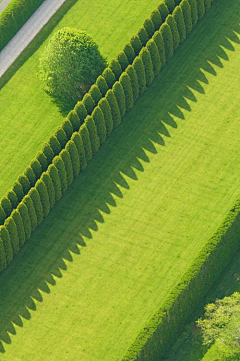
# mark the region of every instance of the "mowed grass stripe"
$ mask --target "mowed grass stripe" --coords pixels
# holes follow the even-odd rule
[[[240,133],[239,120],[239,91],[240,75],[237,70],[240,56],[240,47],[237,35],[240,0],[235,1],[229,8],[224,0],[219,0],[145,94],[89,165],[88,169],[73,184],[6,271],[0,277],[1,301],[2,306],[0,311],[1,337],[5,351],[0,357],[3,361],[12,359],[37,361],[39,357],[51,360],[118,361],[136,336],[141,328],[164,300],[231,207],[239,193],[240,174],[239,163],[240,149],[238,145]]]
[[[62,122],[63,117],[58,108],[43,90],[43,85],[38,76],[38,67],[39,57],[49,37],[35,53],[24,63],[10,80],[0,91],[0,152],[1,156],[0,163],[0,199],[9,190],[12,184],[41,149],[43,145]],[[52,32],[67,26],[86,30],[98,43],[100,51],[111,61],[136,32],[160,1],[156,0],[145,1],[109,0],[98,1],[94,0],[90,4],[88,0],[78,0],[66,14]]]

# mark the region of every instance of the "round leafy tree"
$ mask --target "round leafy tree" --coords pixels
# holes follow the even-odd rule
[[[73,28],[65,27],[54,34],[50,40],[42,54],[39,65],[40,75],[46,84],[45,90],[53,97],[64,104],[70,106],[76,103],[89,89],[107,65],[106,59],[99,52],[98,46],[95,42],[86,32]]]
[[[231,296],[216,300],[215,303],[208,304],[205,308],[205,312],[204,317],[199,319],[197,322],[198,327],[201,329],[203,338],[203,345],[209,346],[215,342],[218,348],[218,352],[222,356],[221,360],[231,359],[229,358],[225,358],[224,354],[226,353],[237,356],[236,360],[239,360],[240,354],[240,293],[235,291]]]

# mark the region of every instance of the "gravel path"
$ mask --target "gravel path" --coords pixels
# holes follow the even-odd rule
[[[13,63],[21,53],[29,44],[53,15],[61,6],[66,0],[45,0],[35,12],[12,39],[5,47],[0,53],[0,78]]]

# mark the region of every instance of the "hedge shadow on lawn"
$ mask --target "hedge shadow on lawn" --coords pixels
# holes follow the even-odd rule
[[[36,36],[31,42],[23,51],[19,56],[4,74],[0,78],[0,90],[14,75],[17,71],[37,50],[47,38],[51,33],[67,12],[78,0],[66,0],[62,5],[44,26]]]
[[[239,24],[231,23],[229,27],[221,25],[217,20],[213,21],[215,11],[214,6],[182,45],[168,64],[162,71],[145,94],[139,98],[133,109],[125,117],[124,121],[115,131],[88,166],[87,170],[78,177],[30,239],[16,256],[14,261],[0,275],[1,302],[0,315],[0,352],[5,352],[4,343],[11,344],[11,335],[17,334],[15,325],[23,327],[23,319],[31,319],[31,311],[37,310],[37,302],[43,302],[43,293],[50,293],[50,287],[55,285],[57,279],[62,277],[67,268],[67,263],[72,261],[72,254],[81,255],[81,247],[87,246],[85,239],[91,240],[93,232],[97,231],[100,224],[104,222],[104,216],[111,213],[111,208],[116,206],[116,198],[121,199],[123,196],[121,188],[129,189],[128,177],[137,181],[140,173],[144,171],[144,164],[149,162],[148,152],[154,154],[158,153],[154,143],[165,146],[164,137],[171,137],[169,129],[178,127],[177,123],[185,119],[182,109],[191,111],[191,102],[197,102],[198,96],[205,93],[202,83],[209,84],[204,72],[217,76],[216,68],[224,66],[223,62],[229,60],[224,48],[234,51],[234,43],[240,44],[236,33],[240,33]],[[218,2],[221,23],[231,15],[231,9],[222,0]],[[193,47],[197,38],[208,45],[206,54],[201,47]],[[63,234],[66,223],[76,230],[67,236]],[[203,37],[203,33],[208,34],[217,33],[215,41]],[[59,226],[52,231],[51,225],[56,222]],[[192,55],[197,59],[191,62]],[[163,94],[170,95],[162,99]],[[178,71],[182,64],[182,72]],[[196,52],[192,53],[193,48]]]

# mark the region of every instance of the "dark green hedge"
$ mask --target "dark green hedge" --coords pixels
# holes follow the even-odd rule
[[[215,233],[209,240],[186,273],[157,312],[143,329],[131,347],[126,354],[122,361],[160,361],[162,357],[176,339],[189,319],[191,314],[196,306],[207,293],[212,285],[240,246],[240,201],[238,200],[233,208],[228,214],[225,220]]]
[[[10,3],[3,11],[0,15],[0,52],[4,47],[24,24],[28,19],[36,10],[43,2],[45,0],[12,0]]]

